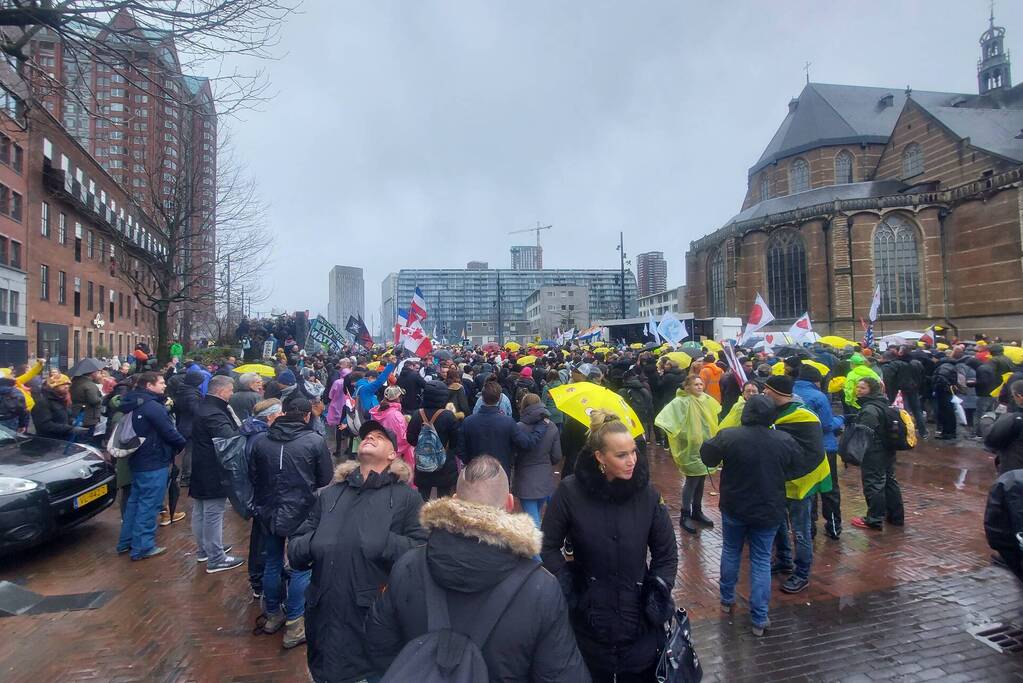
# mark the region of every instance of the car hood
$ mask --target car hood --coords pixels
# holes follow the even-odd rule
[[[50,469],[62,466],[70,462],[80,460],[87,456],[98,459],[94,452],[80,445],[41,437],[19,438],[18,442],[0,443],[0,476],[7,476],[27,478]]]

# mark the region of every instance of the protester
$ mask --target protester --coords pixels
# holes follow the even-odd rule
[[[461,373],[457,371],[457,368],[450,368],[444,379],[448,389],[448,402],[452,411],[458,420],[463,420],[470,412],[468,400],[465,390],[461,382]]]
[[[412,415],[407,428],[407,442],[416,449],[421,448],[419,459],[428,455],[435,456],[431,451],[435,449],[444,450],[444,464],[433,471],[425,471],[414,465],[414,477],[415,485],[424,501],[429,501],[432,490],[436,488],[438,497],[450,496],[454,491],[458,473],[457,460],[463,458],[461,450],[461,436],[458,420],[452,412],[446,409],[448,394],[447,387],[438,381],[428,381],[423,392],[421,408]],[[430,423],[436,435],[436,440],[431,434],[428,445],[423,437],[423,423]]]
[[[549,414],[542,404],[538,395],[528,392],[521,398],[519,411],[520,417],[519,426],[528,431],[543,430],[543,436],[534,448],[528,450],[518,449],[514,462],[514,485],[512,491],[519,500],[522,510],[532,518],[538,529],[541,525],[542,513],[556,487],[553,466],[561,461],[562,455],[559,435],[557,430],[548,426],[544,421],[549,419]]]
[[[365,624],[369,609],[380,593],[394,564],[404,552],[426,541],[427,534],[418,521],[422,498],[406,484],[411,476],[408,467],[397,456],[397,439],[378,422],[370,420],[361,425],[358,461],[345,462],[336,468],[333,483],[320,492],[306,520],[289,539],[287,553],[293,570],[312,570],[305,611],[308,666],[313,679],[318,683],[361,680],[378,674],[366,651]]]
[[[802,365],[799,371],[799,377],[793,385],[794,392],[818,418],[822,427],[824,450],[828,461],[831,480],[831,490],[826,492],[817,492],[811,496],[811,538],[816,536],[816,521],[818,516],[817,499],[821,499],[821,510],[824,520],[824,529],[827,536],[833,539],[838,539],[842,530],[837,462],[838,446],[837,434],[841,431],[844,425],[844,417],[833,415],[830,399],[819,389],[823,378],[819,370],[811,365]],[[904,365],[902,361],[894,361]]]
[[[944,440],[955,440],[957,436],[957,423],[953,398],[957,393],[959,385],[959,376],[956,361],[950,357],[943,357],[937,362],[932,377],[932,388],[935,407],[937,425],[939,432],[937,438]]]
[[[246,440],[245,447],[246,457],[250,458],[255,443],[263,437],[274,422],[283,412],[283,407],[279,399],[265,399],[253,406],[253,414],[242,422],[239,432]],[[251,524],[247,566],[253,598],[257,600],[263,598],[263,574],[265,566],[265,532],[262,525],[254,515]]]
[[[31,411],[32,422],[37,435],[60,440],[79,438],[85,439],[88,430],[79,426],[73,426],[71,417],[69,413],[71,380],[65,375],[58,373],[49,376],[42,387]]]
[[[998,417],[985,439],[985,445],[988,449],[996,454],[995,461],[996,471],[999,476],[1011,470],[1023,468],[1023,380],[1018,380],[1010,386],[1011,395],[1013,402],[1008,411]]]
[[[747,401],[753,396],[760,394],[760,388],[756,381],[747,381],[742,387],[740,396],[733,404],[727,415],[719,422],[719,430],[739,426],[741,423],[741,416]]]
[[[396,436],[398,444],[398,453],[401,458],[411,469],[415,469],[414,449],[407,439],[408,424],[401,410],[401,403],[402,389],[395,384],[384,389],[384,399],[380,404],[369,411],[370,418],[379,422],[389,431]]]
[[[265,621],[262,628],[265,633],[272,634],[284,627],[283,648],[289,649],[305,642],[304,608],[306,591],[310,577],[310,570],[292,570],[287,587],[287,604],[282,611],[281,575],[283,571],[286,541],[306,519],[316,497],[317,490],[329,484],[332,477],[332,463],[323,438],[312,430],[309,424],[312,414],[311,402],[304,398],[296,398],[289,405],[287,412],[277,418],[267,431],[265,437],[254,442],[249,460],[249,472],[253,487],[253,511],[264,532],[263,541],[266,556],[262,582]]]
[[[771,589],[771,549],[779,527],[787,516],[786,482],[800,447],[790,435],[780,430],[771,429],[776,409],[772,400],[765,396],[754,395],[745,401],[739,427],[724,429],[701,445],[701,457],[708,468],[723,465],[720,480],[720,504],[722,520],[722,552],[720,564],[720,601],[724,612],[732,613],[736,599],[735,592],[743,546],[748,542],[750,567],[750,608],[753,634],[760,637],[770,625],[768,608]]]
[[[623,378],[623,386],[617,393],[623,397],[636,414],[644,428],[644,433],[652,433],[652,427],[655,416],[654,412],[653,396],[650,390],[644,382],[642,372],[637,368],[633,367],[626,371]]]
[[[204,380],[203,375],[197,371],[188,371],[172,395],[173,408],[178,430],[189,441],[181,455],[181,465],[180,484],[184,487],[189,487],[191,478],[192,448],[192,433],[195,415],[202,401],[202,396],[200,388]]]
[[[725,371],[717,365],[716,359],[713,354],[707,354],[703,360],[703,365],[699,372],[699,376],[704,381],[704,391],[713,398],[720,404],[722,399],[720,382]]]
[[[402,411],[407,415],[412,415],[420,409],[422,400],[422,394],[426,387],[426,379],[420,374],[421,362],[419,358],[413,357],[406,361],[399,375],[397,383],[405,392],[402,397]]]
[[[551,422],[556,426],[560,434],[564,428],[565,418],[564,414],[556,405],[550,393],[552,389],[562,386],[565,382],[558,370],[552,369],[547,372],[545,382],[541,394],[541,400],[550,417]]]
[[[10,377],[0,377],[0,424],[9,429],[21,433],[26,432],[30,421],[30,416],[24,394],[17,386],[16,380]]]
[[[807,588],[813,561],[811,506],[813,496],[819,492],[830,492],[831,486],[830,470],[823,443],[823,431],[819,418],[793,394],[794,381],[787,375],[771,376],[767,381],[764,392],[776,405],[775,428],[791,435],[799,445],[799,451],[793,455],[791,478],[785,483],[788,515],[779,528],[776,537],[776,563],[772,567],[772,573],[790,573],[780,588],[785,593],[798,593]],[[793,554],[793,537],[796,549]]]
[[[556,579],[544,571],[537,570],[534,558],[540,553],[541,535],[524,515],[512,515],[513,503],[506,475],[499,462],[487,455],[474,459],[459,475],[456,497],[437,500],[424,505],[421,515],[423,525],[430,533],[426,546],[405,554],[392,570],[386,589],[371,610],[366,630],[367,648],[378,672],[388,670],[405,644],[428,633],[428,580],[437,584],[445,596],[453,629],[468,636],[479,621],[491,616],[480,611],[506,578],[526,574],[524,581],[499,617],[481,649],[491,681],[590,681],[590,677],[576,645],[564,597]]]
[[[361,415],[368,416],[370,411],[379,404],[377,393],[385,385],[395,366],[393,363],[388,363],[382,372],[371,370],[367,371],[364,377],[356,382],[353,392],[357,410],[361,411]]]
[[[255,373],[251,372],[240,375],[237,382],[238,389],[231,397],[229,404],[239,420],[243,421],[252,415],[253,407],[263,399],[264,386],[262,377]]]
[[[100,386],[102,379],[102,372],[98,370],[94,372],[74,377],[71,382],[70,393],[72,418],[76,424],[88,429],[88,437],[92,437],[92,432],[100,421],[103,396]],[[96,442],[90,438],[89,441]]]
[[[574,475],[561,481],[542,521],[542,556],[544,567],[557,577],[569,605],[570,617],[579,648],[595,683],[654,680],[654,669],[665,638],[664,624],[672,614],[671,590],[675,582],[678,565],[678,549],[668,510],[657,490],[650,484],[647,460],[638,454],[635,442],[624,422],[612,414],[596,409],[590,417],[596,424],[589,437],[589,448],[580,454]],[[567,563],[561,548],[569,536],[573,543],[573,561]]]
[[[129,553],[132,560],[141,560],[164,553],[167,548],[155,546],[155,533],[157,526],[157,516],[166,491],[170,467],[175,455],[185,446],[186,440],[176,428],[163,402],[166,383],[163,377],[153,372],[143,372],[138,375],[134,389],[125,395],[119,407],[127,419],[130,414],[135,434],[144,441],[129,457],[131,472],[130,496],[123,512],[121,529],[117,547],[118,554]]]
[[[905,514],[901,490],[895,475],[895,449],[888,443],[886,410],[888,405],[879,383],[870,377],[859,380],[857,387],[857,398],[862,407],[855,422],[872,430],[873,437],[862,459],[861,472],[864,497],[867,503],[867,514],[863,517],[855,517],[850,521],[853,526],[863,529],[880,530],[885,521],[895,526],[903,526]]]
[[[865,377],[870,377],[880,383],[881,377],[868,365],[866,360],[863,355],[859,353],[855,353],[849,359],[850,368],[846,376],[846,380],[844,386],[844,402],[848,411],[854,411],[859,409],[859,404],[856,395],[856,386],[858,381]]]
[[[715,399],[704,392],[703,381],[699,375],[691,374],[684,381],[683,390],[655,417],[655,425],[665,432],[674,462],[685,479],[682,489],[681,502],[680,527],[689,533],[697,533],[695,523],[708,527],[714,527],[713,521],[703,513],[702,504],[706,477],[710,472],[700,458],[700,448],[703,442],[717,433],[720,405]]]
[[[544,419],[543,428],[537,428],[527,432],[525,428],[516,423],[510,415],[502,414],[498,406],[499,398],[502,394],[500,387],[496,382],[487,382],[483,390],[482,401],[484,405],[479,412],[465,419],[462,426],[462,459],[466,464],[478,455],[486,454],[498,458],[506,472],[510,475],[515,449],[530,450],[539,443],[550,424],[549,419]]]
[[[192,435],[192,471],[189,494],[193,500],[192,515],[192,531],[197,544],[196,561],[206,563],[206,573],[215,573],[233,569],[244,563],[244,558],[228,555],[223,542],[223,521],[227,503],[227,490],[213,439],[237,436],[240,423],[231,410],[228,402],[233,392],[233,379],[225,376],[215,376],[210,380],[207,394],[196,411]]]

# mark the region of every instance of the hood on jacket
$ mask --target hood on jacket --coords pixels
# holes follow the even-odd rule
[[[400,457],[396,457],[385,472],[393,473],[400,481],[407,482],[411,481],[412,473],[409,467]],[[350,460],[340,464],[335,468],[332,483],[338,483],[343,481],[352,473],[359,468],[359,464],[357,460]]]
[[[528,515],[507,513],[502,509],[449,497],[432,500],[422,507],[420,515],[423,526],[431,531],[443,530],[453,534],[474,539],[480,543],[510,551],[521,557],[530,558],[539,554],[543,535]]]
[[[186,372],[183,380],[183,384],[194,387],[200,387],[205,379],[202,373],[198,370],[192,371]]]
[[[528,425],[534,425],[550,417],[550,412],[541,404],[540,403],[529,406],[520,412],[520,421]]]
[[[592,452],[587,449],[579,454],[574,475],[588,494],[595,498],[617,502],[623,502],[645,488],[649,482],[649,466],[646,458],[642,453],[638,453],[637,463],[634,469],[632,478],[628,480],[617,479],[610,481],[600,472],[595,458]]]
[[[279,442],[290,442],[312,430],[309,424],[300,419],[291,419],[286,415],[282,415],[268,428],[268,439]]]
[[[456,382],[451,384],[447,385],[449,392],[454,391],[459,391],[463,390],[462,383]]]
[[[760,395],[751,396],[746,402],[741,415],[741,424],[745,426],[763,426],[770,427],[774,422],[776,412],[776,408],[773,401],[766,396]]]
[[[444,383],[432,380],[427,382],[423,392],[423,409],[440,409],[445,407],[449,401],[449,389]]]
[[[4,392],[16,388],[16,380],[12,378],[8,377],[0,377],[0,392]]]
[[[152,392],[142,389],[136,389],[125,395],[121,403],[121,411],[126,413],[139,407],[147,401],[156,401],[162,398],[162,397]]]
[[[240,428],[240,434],[247,437],[268,431],[269,427],[267,423],[263,420],[250,416],[244,420]]]

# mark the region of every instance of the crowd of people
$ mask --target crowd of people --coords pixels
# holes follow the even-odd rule
[[[117,462],[123,524],[116,550],[139,562],[163,554],[156,529],[186,519],[178,503],[183,488],[190,498],[194,557],[211,574],[247,566],[250,589],[262,608],[257,630],[268,635],[283,631],[283,648],[307,644],[309,670],[316,682],[410,680],[424,636],[454,624],[478,647],[492,680],[651,681],[663,647],[678,565],[675,523],[650,477],[650,461],[666,448],[681,477],[679,532],[692,535],[716,525],[704,508],[707,479],[720,471],[721,609],[732,614],[743,546],[749,544],[751,629],[758,637],[768,629],[772,575],[786,575],[779,590],[797,594],[810,584],[818,520],[829,539],[841,539],[839,434],[853,423],[873,434],[861,464],[865,513],[850,522],[868,533],[906,521],[888,422],[893,402],[911,414],[921,439],[932,416],[940,439],[987,435],[1001,474],[1023,464],[1023,368],[1004,356],[1004,347],[982,341],[939,349],[908,345],[884,350],[816,344],[764,353],[739,348],[732,365],[706,347],[688,355],[645,348],[574,346],[554,349],[452,348],[398,360],[392,349],[349,347],[331,353],[284,349],[254,372],[239,372],[233,356],[212,365],[175,360],[157,372],[148,361],[69,377],[33,365],[0,378],[0,424],[53,437],[102,443],[127,415],[139,446]],[[595,408],[581,421],[559,408],[558,388],[583,382],[604,387],[623,398],[643,427],[638,437],[619,411]],[[224,518],[231,506],[251,521],[247,559],[235,554],[223,538]],[[224,451],[242,443],[248,485],[240,491],[225,472]]]

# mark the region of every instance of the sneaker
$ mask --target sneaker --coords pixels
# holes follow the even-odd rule
[[[771,624],[769,620],[761,625],[752,625],[752,631],[753,635],[757,637],[762,637],[766,629],[770,628]]]
[[[139,556],[132,556],[131,559],[133,561],[137,561],[147,559],[161,554],[166,551],[166,547],[155,547],[147,552]]]
[[[792,594],[801,592],[807,588],[809,584],[809,579],[801,578],[793,574],[784,582],[780,588],[783,592]]]
[[[161,511],[158,516],[158,522],[159,526],[167,526],[171,524],[171,517],[168,511]]]
[[[771,575],[786,574],[792,574],[795,569],[794,564],[783,564],[776,561],[772,562],[771,569]]]
[[[273,634],[280,630],[285,625],[286,617],[285,613],[282,609],[278,609],[276,613],[272,614],[265,614],[265,621],[262,627],[263,633],[269,634]]]
[[[826,524],[824,528],[826,534],[830,539],[838,540],[841,534],[842,530],[840,526],[831,526],[830,524]]]
[[[261,588],[252,587],[252,594],[253,600],[261,600],[263,597],[263,593]]]
[[[866,529],[878,531],[882,529],[882,524],[873,524],[866,522],[865,518],[859,517],[854,517],[850,522],[852,526],[861,529]]]
[[[204,550],[200,549],[196,552],[196,561],[199,563],[203,563],[208,561],[208,557]],[[225,545],[223,549],[225,554],[230,552],[233,546],[231,545]]]
[[[173,516],[170,521],[172,523],[176,523],[184,520],[186,516],[186,512],[176,512]]]
[[[290,649],[306,642],[306,638],[304,622],[304,616],[300,616],[294,620],[285,622],[285,631],[282,644],[285,649]]]
[[[730,615],[734,613],[734,603],[730,604],[720,603],[720,608],[723,613]]]
[[[128,547],[120,547],[116,548],[116,552],[118,555],[122,555],[127,553],[130,552],[130,546]]]
[[[207,564],[206,573],[210,574],[225,571],[236,568],[242,565],[245,561],[243,558],[226,555],[222,561],[217,563],[210,562]]]

